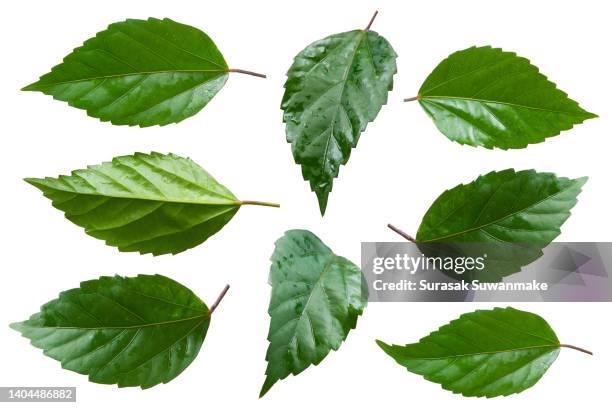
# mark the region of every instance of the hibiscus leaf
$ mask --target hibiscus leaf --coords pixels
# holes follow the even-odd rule
[[[278,207],[278,204],[238,200],[232,193],[192,160],[172,154],[154,153],[149,154],[137,153],[133,155],[116,157],[112,161],[73,171],[71,175],[54,178],[27,178],[27,182],[40,189],[53,203],[54,207],[64,212],[69,220],[85,229],[86,233],[126,252],[150,253],[157,255],[181,252],[200,244],[220,230],[236,213],[241,206],[249,204]]]
[[[285,378],[290,374],[297,375],[312,365],[318,365],[328,354],[331,350],[337,350],[346,338],[350,330],[355,328],[357,321],[367,304],[367,289],[360,269],[350,261],[333,253],[321,240],[309,231],[301,230],[289,230],[276,243],[276,247],[271,259],[272,263],[269,280],[272,287],[271,299],[268,311],[271,318],[268,339],[270,343],[266,356],[268,363],[266,371],[266,379],[261,390],[260,397],[267,393],[277,381]]]
[[[539,381],[557,357],[561,347],[572,348],[589,354],[593,353],[578,347],[560,343],[554,331],[543,318],[535,314],[508,307],[482,310],[464,314],[413,344],[402,345],[390,345],[377,339],[377,344],[400,365],[430,381],[440,384],[444,389],[470,397],[496,397],[519,393],[531,387]]]
[[[487,252],[486,268],[465,273],[461,278],[467,280],[499,281],[505,276],[519,271],[521,267],[534,261],[542,255],[542,250],[560,234],[560,228],[567,219],[587,178],[570,179],[549,173],[538,173],[533,170],[517,171],[508,169],[501,171],[488,173],[467,184],[461,184],[441,194],[430,207],[423,218],[415,239],[403,234],[407,238],[418,244],[420,249],[430,256],[448,251],[450,255],[479,257]]]
[[[432,119],[440,131],[450,139],[461,144],[506,149],[523,148],[530,144],[543,142],[545,138],[558,135],[562,131],[570,129],[575,125],[598,116],[583,109],[550,81],[527,59],[489,46],[469,48],[452,54],[438,65],[421,86],[418,96],[406,100],[417,100]]]
[[[112,24],[105,30],[98,33],[64,58],[63,62],[53,68],[36,82],[24,87],[24,91],[40,91],[79,109],[86,110],[88,115],[118,125],[138,125],[142,127],[177,123],[199,112],[217,93],[224,86],[230,72],[239,72],[264,77],[263,75],[237,69],[230,69],[217,47],[205,33],[193,27],[165,19],[150,18],[146,20],[131,19]]]
[[[139,275],[133,278],[108,277],[82,282],[79,287],[61,293],[58,298],[43,305],[40,311],[25,321],[11,324],[12,328],[31,340],[31,345],[44,350],[44,354],[61,362],[63,368],[89,376],[90,381],[103,384],[116,384],[120,387],[139,386],[144,389],[173,380],[194,361],[199,352],[209,327],[212,313],[228,290],[228,285],[210,309],[189,289],[169,278],[159,275]]]
[[[396,72],[396,53],[386,39],[370,29],[373,19],[366,28],[332,35],[309,45],[297,55],[288,73],[281,107],[284,112],[283,120],[286,124],[286,139],[292,146],[294,161],[301,166],[304,179],[310,182],[311,189],[317,194],[321,215],[325,213],[334,178],[338,177],[340,165],[347,164],[352,149],[356,147],[361,133],[365,130],[368,123],[373,121],[382,107],[387,101],[387,96],[393,85],[393,77]]]

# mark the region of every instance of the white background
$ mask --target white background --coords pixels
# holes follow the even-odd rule
[[[605,2],[585,1],[422,1],[418,2],[309,0],[300,2],[226,1],[22,1],[2,2],[2,75],[0,81],[1,204],[0,386],[77,386],[79,407],[136,406],[161,407],[190,402],[205,406],[309,407],[314,405],[415,406],[452,404],[456,407],[504,407],[541,403],[553,406],[608,406],[612,357],[609,304],[541,303],[513,305],[543,315],[564,341],[594,350],[594,358],[565,348],[539,384],[521,394],[489,400],[460,397],[403,369],[377,348],[375,338],[397,343],[410,343],[462,313],[493,304],[371,304],[339,352],[332,352],[320,365],[276,384],[261,401],[257,397],[264,378],[269,292],[267,278],[273,243],[287,229],[307,227],[337,252],[359,263],[361,241],[398,240],[385,226],[389,221],[414,234],[427,207],[443,190],[487,172],[510,167],[554,172],[567,177],[591,177],[558,240],[590,241],[610,239],[610,166],[612,105],[610,101],[610,11]],[[24,319],[61,291],[99,275],[163,273],[193,289],[205,302],[212,302],[226,283],[233,285],[213,319],[201,353],[192,365],[173,382],[144,391],[89,383],[86,377],[66,370],[7,327],[10,322]],[[111,126],[39,93],[25,93],[18,90],[47,71],[74,48],[112,22],[149,16],[170,18],[199,28],[211,35],[231,67],[265,72],[267,80],[236,74],[201,113],[177,125],[144,129]],[[20,180],[24,177],[53,176],[137,151],[154,151],[190,156],[242,199],[281,202],[282,208],[246,207],[220,232],[203,245],[176,256],[153,257],[120,252],[91,237],[65,219],[37,190]],[[279,106],[286,72],[294,55],[311,42],[333,33],[364,27],[375,9],[381,10],[373,29],[388,39],[399,55],[394,89],[375,122],[370,125],[334,184],[325,218],[321,219],[315,198],[294,162],[284,134]],[[506,151],[463,147],[446,139],[416,103],[403,103],[401,98],[414,96],[428,73],[452,51],[487,44],[518,52],[529,59],[585,108],[601,116],[547,141],[522,150]]]

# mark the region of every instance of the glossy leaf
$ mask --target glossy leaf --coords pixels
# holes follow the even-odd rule
[[[14,323],[10,326],[30,340],[32,345],[44,350],[44,354],[61,362],[63,368],[89,376],[90,381],[103,384],[116,384],[120,387],[137,386],[147,388],[171,381],[190,365],[198,354],[208,330],[212,311],[192,291],[169,278],[159,275],[140,275],[133,278],[115,276],[82,282],[79,287],[61,293],[59,297],[43,305],[40,311],[24,322]]]
[[[272,287],[272,292],[268,312],[271,317],[268,339],[270,343],[266,356],[268,363],[265,382],[261,390],[260,397],[267,393],[277,381],[285,378],[290,374],[297,375],[310,366],[319,364],[331,350],[337,350],[346,338],[350,330],[356,327],[357,319],[362,313],[367,303],[367,291],[360,269],[347,259],[336,255],[317,237],[309,231],[299,230],[290,230],[276,242],[276,247],[271,259],[272,263],[269,280]]]
[[[85,229],[86,233],[126,252],[135,251],[157,255],[170,253],[175,254],[198,245],[220,230],[236,213],[242,204],[278,206],[274,204],[238,200],[232,193],[192,160],[172,154],[153,153],[149,154],[137,153],[131,156],[116,157],[112,161],[74,171],[71,175],[40,179],[28,177],[27,182],[38,188],[53,202],[53,206],[65,213],[66,218]]]
[[[533,170],[517,171],[508,169],[498,172],[491,172],[466,185],[461,184],[441,194],[430,207],[424,216],[416,236],[416,241],[423,250],[444,250],[445,246],[437,246],[434,244],[486,244],[488,251],[487,269],[475,275],[466,274],[465,279],[500,280],[503,276],[519,271],[522,266],[531,262],[541,256],[541,251],[560,234],[560,228],[567,219],[587,178],[571,179],[556,176],[550,173],[538,173]],[[470,249],[470,245],[462,245],[459,249],[463,252]],[[483,256],[479,252],[472,256]],[[497,248],[497,254],[490,253]],[[472,249],[478,251],[478,245]]]
[[[131,19],[112,24],[65,57],[63,61],[33,84],[27,86],[22,90],[42,92],[77,108],[86,110],[88,115],[118,125],[138,125],[143,127],[176,123],[197,113],[208,103],[225,84],[230,70],[218,48],[205,33],[193,27],[165,19],[150,18],[146,20]]]
[[[550,81],[528,60],[513,53],[487,46],[469,48],[452,54],[438,65],[422,85],[417,98],[422,107],[434,121],[439,130],[450,139],[461,144],[506,149],[523,148],[530,144],[539,143],[586,120],[598,116],[583,109]]]
[[[283,120],[286,124],[286,138],[291,145],[295,162],[301,166],[304,179],[310,182],[311,189],[317,194],[321,215],[325,213],[329,194],[332,189],[333,179],[338,176],[340,166],[347,163],[352,149],[356,147],[360,135],[366,128],[367,124],[375,119],[382,106],[387,103],[387,95],[393,85],[393,76],[396,72],[396,54],[386,39],[374,32],[367,29],[335,34],[313,43],[297,54],[288,73],[281,107],[284,111]]]
[[[555,360],[561,347],[574,348],[587,353],[593,354],[585,350],[560,343],[554,331],[544,319],[535,314],[507,307],[490,310],[480,310],[465,314],[415,343],[404,345],[390,345],[377,339],[378,345],[399,364],[430,381],[440,384],[444,389],[470,397],[496,397],[519,393],[531,387],[538,382]]]

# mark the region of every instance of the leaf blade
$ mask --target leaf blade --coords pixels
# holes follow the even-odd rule
[[[417,241],[422,242],[444,241],[451,239],[461,242],[481,242],[472,232],[506,222],[510,228],[513,222],[521,222],[517,227],[531,226],[530,221],[522,222],[518,216],[531,210],[548,210],[558,215],[558,219],[548,220],[536,228],[550,225],[553,229],[543,236],[531,237],[526,242],[541,241],[549,244],[560,232],[560,227],[570,215],[570,210],[577,202],[576,198],[588,178],[570,179],[556,176],[551,173],[538,173],[533,170],[527,170],[516,172],[511,168],[498,172],[491,172],[466,185],[461,184],[441,194],[428,209],[417,232]],[[543,208],[548,200],[561,202],[553,203],[552,208]],[[513,238],[514,233],[509,233],[505,237]],[[452,203],[452,209],[445,205]],[[482,204],[481,208],[474,204]],[[512,242],[521,242],[519,239]]]
[[[228,77],[229,68],[222,55],[209,37],[198,29],[167,19],[150,18],[146,20],[131,19],[109,25],[107,29],[98,33],[65,57],[64,61],[35,82],[22,89],[26,91],[39,91],[69,103],[73,107],[86,110],[88,115],[118,125],[138,125],[142,127],[177,123],[193,115],[202,109],[224,85]]]
[[[542,250],[560,234],[563,223],[568,219],[587,178],[570,179],[556,176],[551,173],[538,173],[533,170],[516,171],[512,168],[501,171],[488,173],[467,184],[461,184],[442,193],[432,204],[424,216],[416,235],[417,244],[424,253],[431,254],[440,252],[450,254],[456,251],[456,255],[480,257],[487,253],[486,269],[467,272],[459,277],[451,272],[450,276],[467,280],[500,281],[503,277],[520,271],[522,267],[534,261],[542,255]]]
[[[271,260],[270,281],[272,292],[269,309],[271,319],[268,339],[270,343],[266,356],[267,361],[266,378],[260,393],[260,397],[266,394],[277,381],[285,378],[290,374],[297,375],[311,365],[318,365],[331,350],[337,350],[346,338],[350,330],[356,327],[357,319],[362,313],[367,303],[362,274],[358,267],[347,260],[334,254],[318,237],[308,231],[300,230],[291,230],[278,240]]]
[[[415,343],[404,346],[389,345],[377,339],[377,344],[400,365],[430,381],[440,384],[444,389],[470,397],[488,397],[505,396],[524,391],[537,383],[557,357],[561,345],[555,333],[545,320],[537,315],[508,307],[489,310],[480,310],[465,314]]]
[[[202,345],[210,323],[210,314],[206,305],[192,292],[181,284],[161,275],[139,275],[133,278],[108,277],[82,282],[79,288],[62,292],[58,298],[42,306],[40,312],[33,315],[27,321],[11,324],[12,328],[31,340],[32,345],[43,350],[46,355],[61,362],[63,368],[88,376],[90,381],[103,384],[116,384],[120,387],[139,386],[143,389],[171,381],[184,371],[196,357]]]
[[[443,134],[453,141],[474,146],[481,146],[491,149],[495,147],[503,149],[523,148],[530,144],[543,142],[546,138],[558,135],[562,131],[570,129],[575,125],[598,116],[585,110],[572,100],[525,58],[489,46],[469,48],[452,54],[438,65],[425,81],[419,91],[419,103]]]
[[[347,163],[352,149],[356,147],[359,138],[369,122],[373,121],[382,107],[387,101],[387,95],[393,85],[393,76],[397,71],[395,62],[396,54],[390,44],[381,36],[371,30],[355,30],[329,36],[313,43],[297,54],[288,72],[281,108],[284,112],[283,121],[286,125],[287,142],[291,143],[295,162],[301,166],[304,179],[309,181],[312,190],[316,193],[321,214],[325,213],[328,197],[333,185],[333,179],[338,176],[340,166]]]
[[[200,244],[219,231],[236,213],[242,204],[233,194],[193,161],[170,153],[166,155],[154,152],[150,154],[137,153],[133,155],[116,157],[111,161],[72,172],[72,175],[41,179],[26,179],[26,181],[41,190],[52,202],[54,207],[65,213],[67,219],[85,229],[86,233],[126,252],[150,253],[156,255],[181,252]]]

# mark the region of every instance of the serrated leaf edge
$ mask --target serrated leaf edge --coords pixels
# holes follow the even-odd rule
[[[493,50],[497,50],[501,52],[515,57],[524,61],[535,68],[535,73],[542,75],[544,80],[550,83],[556,90],[560,92],[567,98],[575,102],[578,108],[584,111],[584,115],[568,127],[560,130],[554,134],[542,137],[542,140],[533,141],[527,142],[519,146],[505,147],[493,145],[476,144],[476,145],[468,143],[466,141],[448,138],[448,139],[461,145],[466,145],[472,147],[483,147],[490,150],[499,149],[504,151],[514,149],[522,149],[534,144],[544,143],[548,138],[560,135],[564,131],[571,130],[575,126],[581,124],[590,119],[598,118],[599,116],[582,108],[577,101],[572,100],[567,93],[558,87],[556,83],[552,81],[544,74],[540,70],[536,65],[532,64],[528,58],[520,56],[515,52],[511,51],[506,51],[499,47],[493,47],[489,45],[483,46],[474,46],[461,50],[453,52],[440,62],[438,65],[442,64],[454,55],[458,53],[472,49],[481,48],[487,48]],[[416,97],[404,99],[405,101],[418,100],[420,105],[430,118],[434,119],[426,107],[425,102],[429,100],[434,101],[437,99],[452,99],[479,102],[483,104],[487,103],[511,106],[534,110],[543,110],[548,112],[565,113],[575,117],[576,113],[550,110],[498,101],[494,101],[464,97],[436,96],[424,96],[423,93],[429,92],[439,86],[425,90],[420,89]],[[444,82],[444,84],[453,81],[473,72],[471,72]],[[454,115],[452,112],[448,112],[453,116],[465,121],[462,117]],[[468,126],[477,127],[472,123],[468,122]],[[482,132],[491,137],[487,132]]]
[[[416,240],[417,243],[425,243],[436,242],[441,240],[479,230],[525,211],[530,208],[538,205],[563,193],[569,189],[577,187],[578,191],[576,197],[576,201],[578,201],[577,195],[582,191],[582,188],[588,180],[588,176],[581,177],[574,179],[570,179],[566,177],[558,177],[553,173],[538,173],[533,169],[528,170],[523,170],[518,172],[525,172],[536,173],[542,175],[551,175],[559,179],[564,179],[572,181],[573,183],[565,188],[529,206],[483,225],[469,229],[433,239],[425,240]],[[460,187],[465,187],[475,182],[480,178],[492,173],[498,173],[498,171],[494,171],[480,176],[476,179],[468,183],[463,184],[463,183],[446,190],[435,199],[434,202],[444,194],[451,190]],[[560,228],[557,228],[557,233],[561,232]],[[513,169],[509,169],[516,173],[519,173]],[[568,210],[568,214],[571,214],[571,210]]]
[[[206,304],[202,300],[206,313],[202,315],[189,318],[171,321],[167,321],[142,325],[119,327],[88,328],[74,327],[48,327],[48,329],[58,330],[65,329],[99,330],[140,329],[160,325],[177,323],[184,321],[202,319],[202,321],[193,327],[182,337],[173,343],[168,349],[194,332],[196,328],[200,327],[207,320],[211,320],[212,313]],[[64,366],[69,362],[65,363],[47,354],[46,350],[33,344],[34,339],[30,339],[24,335],[21,329],[25,325],[25,321],[10,323],[8,327],[20,333],[22,337],[28,339],[31,346],[37,349],[42,350],[44,355],[58,361],[62,369],[84,375]],[[105,278],[113,279],[120,278],[124,280],[129,278],[118,275],[112,276],[102,276],[94,280]],[[139,274],[135,277],[146,277],[155,276],[166,277],[163,275],[157,274],[151,275],[143,274]],[[166,384],[176,378],[181,373],[167,381],[165,380],[157,384]],[[116,383],[111,383],[120,388],[126,388],[132,386],[127,386]],[[91,381],[91,376],[95,373],[87,374],[88,381],[97,384],[103,384]],[[70,290],[61,291],[55,300],[60,299],[63,294]],[[155,385],[149,387],[141,385],[139,386],[142,390],[151,388]],[[192,290],[186,287],[196,298],[200,299]],[[82,288],[87,281],[84,281],[79,284],[79,288]],[[194,308],[184,305],[179,306],[192,309]],[[40,312],[38,312],[29,317],[31,318]],[[148,361],[157,356],[155,355],[150,359]],[[161,354],[166,349],[157,354]],[[183,369],[187,368],[191,363]]]

